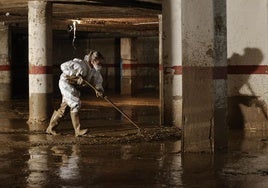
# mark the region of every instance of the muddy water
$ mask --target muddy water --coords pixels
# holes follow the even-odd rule
[[[1,148],[1,171],[0,175],[1,181],[1,186],[6,187],[32,187],[36,186],[53,187],[119,187],[159,187],[180,184],[180,163],[177,149],[173,148],[173,144],[148,143],[146,144],[93,146],[79,145],[38,146],[29,148],[21,147],[9,147]]]
[[[251,135],[246,135],[246,138],[237,137],[238,132],[232,139],[236,144],[230,144],[229,152],[214,156],[206,154],[188,154],[181,157],[180,146],[180,141],[151,142],[147,142],[128,144],[120,144],[90,145],[75,143],[64,143],[56,145],[45,144],[37,145],[25,144],[32,142],[51,139],[46,135],[42,134],[1,134],[0,159],[0,170],[1,187],[250,187],[267,187],[268,183],[268,146],[267,135],[264,136],[259,133]]]
[[[183,174],[182,172],[183,187],[242,187],[246,188],[259,187],[259,188],[268,187],[268,131],[243,131],[230,131],[229,138],[229,147],[227,152],[220,152],[213,156],[206,154],[185,154],[182,158],[182,166]]]
[[[62,120],[61,127],[56,130],[63,135],[55,136],[47,135],[41,132],[30,132],[26,123],[27,117],[27,108],[24,103],[9,104],[1,105],[0,120],[0,187],[128,187],[207,187],[243,187],[247,188],[256,187],[268,187],[268,132],[260,131],[230,131],[229,146],[228,151],[214,155],[204,154],[181,154],[181,142],[174,135],[166,134],[166,139],[154,140],[129,140],[122,142],[123,138],[127,137],[126,132],[133,131],[131,124],[106,106],[85,106],[81,112],[83,127],[89,128],[91,137],[75,138],[68,116]],[[158,112],[156,106],[141,106],[123,107],[139,125],[150,130],[158,121]]]

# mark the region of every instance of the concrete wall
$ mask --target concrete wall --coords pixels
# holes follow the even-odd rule
[[[138,89],[149,89],[158,90],[159,84],[159,53],[159,42],[158,37],[148,37],[144,38],[138,38],[137,41],[137,49],[138,62],[141,66],[138,67],[137,75],[138,79]]]
[[[93,49],[101,52],[103,55],[105,59],[105,64],[102,70],[102,74],[104,79],[104,83],[103,84],[105,89],[114,89],[115,87],[116,79],[117,77],[115,76],[116,72],[116,66],[117,68],[120,66],[118,66],[120,62],[116,62],[115,57],[116,59],[115,48],[115,39],[113,38],[100,38],[98,39],[90,39],[89,41],[89,45],[90,49]]]
[[[225,118],[226,111],[225,78],[218,75],[215,78],[214,73],[225,69],[226,65],[226,56],[224,44],[226,31],[224,26],[216,27],[215,21],[220,20],[217,24],[224,24],[225,14],[218,14],[225,10],[224,1],[202,0],[203,1],[192,0],[182,1],[182,42],[183,88],[183,121],[182,150],[185,152],[202,152],[200,151],[213,152],[218,149],[226,147],[227,139]],[[220,40],[222,43],[222,48],[217,47]]]
[[[267,81],[268,77],[267,72],[267,42],[268,36],[267,11],[267,0],[227,0],[227,21],[228,73],[228,93],[229,99],[228,108],[229,125],[234,128],[261,129],[268,128],[267,119],[268,88]]]

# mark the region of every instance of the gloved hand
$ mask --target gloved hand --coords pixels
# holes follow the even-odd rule
[[[96,95],[97,98],[102,97],[100,98],[104,97],[104,91],[102,90],[97,90],[95,91]]]
[[[85,83],[82,77],[80,76],[66,76],[66,78],[70,84],[72,84],[77,85],[75,84],[82,86],[86,85],[85,84]]]
[[[78,76],[77,79],[77,81],[76,81],[78,85],[83,85],[84,81],[84,79],[80,76]]]

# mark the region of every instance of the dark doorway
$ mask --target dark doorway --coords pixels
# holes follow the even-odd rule
[[[12,99],[21,99],[28,98],[28,67],[28,33],[27,29],[19,28],[11,28],[11,63],[11,77],[12,81],[11,94]]]

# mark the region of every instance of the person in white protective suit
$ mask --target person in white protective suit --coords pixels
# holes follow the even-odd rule
[[[80,124],[79,117],[78,113],[81,106],[80,93],[81,92],[77,89],[81,86],[85,86],[84,80],[93,83],[96,89],[96,97],[103,97],[104,90],[102,84],[103,80],[102,76],[100,72],[101,68],[101,64],[103,63],[104,59],[101,53],[97,51],[92,51],[85,55],[84,60],[76,58],[63,63],[60,65],[62,72],[59,82],[59,86],[62,96],[62,101],[60,106],[58,110],[55,110],[50,120],[49,126],[47,127],[46,132],[48,134],[57,135],[57,133],[52,129],[57,127],[59,121],[63,116],[67,106],[70,108],[70,114],[74,130],[75,130],[75,136],[81,136],[87,133],[87,129],[80,129]]]

